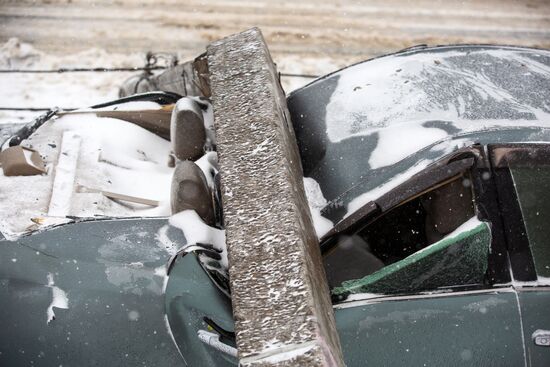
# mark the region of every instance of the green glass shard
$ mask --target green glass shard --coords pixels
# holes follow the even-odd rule
[[[386,294],[407,293],[431,290],[454,285],[482,284],[487,269],[491,235],[489,224],[473,218],[464,225],[443,239],[399,261],[389,265],[380,270],[361,279],[345,281],[341,286],[333,289],[332,294],[339,295],[354,293],[365,293]]]

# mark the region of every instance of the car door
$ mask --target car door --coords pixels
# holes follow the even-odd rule
[[[359,300],[338,305],[335,310],[335,316],[345,360],[347,366],[459,366],[524,366],[524,354],[516,295],[511,289],[495,289],[482,292],[449,293],[445,295],[433,296],[422,295]]]
[[[403,282],[401,291],[408,293],[410,283],[422,287],[423,291],[396,295],[375,295],[367,293],[354,294],[346,301],[335,306],[335,317],[347,366],[377,365],[410,366],[472,365],[495,366],[516,366],[524,364],[524,354],[517,294],[511,286],[495,286],[477,290],[474,284],[476,273],[465,276],[461,273],[468,272],[467,267],[479,268],[477,259],[472,262],[471,256],[477,256],[479,251],[471,249],[465,251],[460,255],[460,248],[483,240],[479,235],[467,234],[462,240],[447,245],[448,250],[425,256],[433,247],[443,247],[445,240],[433,244],[422,253],[409,256],[405,261],[392,264],[371,275],[378,279],[370,281],[363,280],[364,290],[374,289],[380,293],[386,288],[391,292],[400,292],[399,283]],[[480,221],[481,232],[489,233],[489,225]],[[431,284],[432,288],[424,288],[422,283]],[[447,266],[450,272],[445,275]],[[477,274],[481,278],[485,274]]]
[[[550,366],[550,242],[548,226],[550,215],[550,146],[541,144],[511,144],[489,146],[493,166],[498,181],[499,193],[502,210],[506,215],[506,227],[510,229],[508,234],[514,280],[513,284],[518,291],[527,362],[529,366]]]
[[[435,185],[434,189],[406,199],[394,208],[382,213],[359,229],[337,240],[332,252],[325,253],[325,268],[335,303],[335,317],[347,366],[381,365],[402,366],[452,366],[456,365],[495,366],[520,366],[526,364],[519,306],[518,295],[508,279],[503,278],[502,274],[509,274],[508,264],[497,256],[502,254],[502,237],[499,232],[500,224],[488,211],[487,201],[496,199],[487,195],[488,189],[483,190],[485,197],[481,197],[476,190],[479,175],[487,178],[480,170],[468,172]]]

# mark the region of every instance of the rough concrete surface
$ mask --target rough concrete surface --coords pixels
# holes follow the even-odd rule
[[[260,32],[256,28],[213,43],[207,49],[221,179],[233,308],[239,358],[242,366],[342,366],[343,362],[324,270],[316,237],[304,192],[301,166],[294,134],[289,120],[284,95],[279,85],[271,59]]]

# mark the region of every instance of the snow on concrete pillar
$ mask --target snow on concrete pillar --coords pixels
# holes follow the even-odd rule
[[[207,55],[222,186],[222,198],[230,267],[229,271],[239,359],[242,366],[343,366],[341,350],[319,248],[303,187],[301,164],[295,137],[291,124],[284,94],[280,86],[275,68],[260,31],[254,28],[213,43],[207,47]]]

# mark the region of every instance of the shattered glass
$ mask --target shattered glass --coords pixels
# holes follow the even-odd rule
[[[485,222],[479,222],[476,218],[472,219],[443,239],[399,261],[389,265],[361,279],[345,281],[341,286],[332,290],[333,295],[342,295],[350,293],[364,293],[385,294],[406,293],[430,290],[456,285],[482,284],[487,270],[491,235],[489,224]]]

